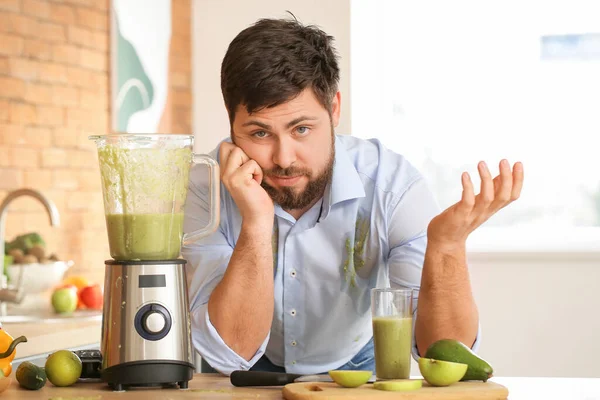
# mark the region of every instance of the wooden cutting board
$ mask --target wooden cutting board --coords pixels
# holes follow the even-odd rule
[[[357,388],[344,388],[334,383],[295,383],[286,385],[283,389],[283,395],[286,400],[331,399],[347,400],[354,399],[362,400],[371,398],[375,399],[416,400],[426,399],[439,400],[507,400],[508,392],[507,388],[494,382],[459,382],[447,387],[433,387],[424,382],[421,389],[408,392],[393,392],[373,389],[373,384],[366,384]]]

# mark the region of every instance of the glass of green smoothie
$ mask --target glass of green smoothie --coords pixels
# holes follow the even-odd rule
[[[179,257],[181,244],[190,243],[210,233],[216,229],[219,219],[219,168],[217,162],[211,157],[193,153],[194,136],[190,135],[162,134],[115,134],[90,137],[97,145],[110,252],[112,258],[121,261],[143,260],[171,260]],[[193,164],[204,164],[208,166],[210,175],[210,219],[206,228],[183,235],[184,206],[187,194],[190,168]]]
[[[412,309],[413,291],[409,289],[375,288],[371,290],[371,304],[376,372],[377,379],[407,379],[410,375],[412,338]]]

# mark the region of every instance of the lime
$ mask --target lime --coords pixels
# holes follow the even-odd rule
[[[69,386],[75,383],[81,375],[82,369],[82,363],[79,357],[69,350],[59,350],[48,357],[45,364],[45,371],[48,379],[54,386]]]
[[[422,386],[422,379],[391,379],[393,380],[378,381],[374,383],[374,389],[388,391],[411,391],[420,389]]]
[[[331,378],[338,384],[344,387],[351,388],[359,387],[364,384],[369,380],[372,375],[372,371],[356,370],[332,370],[328,372],[328,373]]]

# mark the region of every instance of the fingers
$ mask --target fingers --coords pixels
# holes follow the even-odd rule
[[[476,203],[474,209],[474,214],[475,220],[484,220],[519,197],[523,183],[523,166],[521,162],[516,162],[512,172],[508,161],[504,158],[499,165],[500,174],[492,180],[489,170],[483,161],[478,164],[478,167],[481,179],[481,191],[476,197]]]
[[[491,174],[485,162],[481,161],[478,165],[478,169],[481,180],[481,187],[480,194],[476,197],[478,197],[478,204],[476,204],[476,208],[479,207],[487,208],[491,205],[495,198],[494,187]]]
[[[226,142],[221,144],[220,153],[221,175],[222,179],[228,179],[236,170],[250,159],[240,148],[232,144]]]
[[[473,185],[469,175],[467,172],[463,172],[461,177],[463,190],[461,200],[459,204],[459,209],[463,212],[470,213],[475,204],[475,198]]]
[[[523,166],[521,162],[518,162],[514,164],[512,178],[513,184],[510,197],[510,201],[516,201],[519,197],[522,189],[524,178],[524,170]]]
[[[257,162],[249,158],[242,149],[231,143],[225,142],[221,144],[220,151],[221,178],[228,189],[238,189],[249,183],[253,180],[260,184],[263,178],[263,172]]]
[[[507,160],[503,159],[499,165],[499,169],[500,173],[494,180],[495,192],[495,196],[494,201],[491,208],[496,211],[502,208],[508,204],[511,200],[511,193],[513,186],[513,177],[511,173],[510,166]]]
[[[245,180],[245,177],[251,176],[253,180],[260,184],[263,178],[263,171],[255,160],[250,159],[237,169],[233,177],[235,181],[238,177],[242,180]]]

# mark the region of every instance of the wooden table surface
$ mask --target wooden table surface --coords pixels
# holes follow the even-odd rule
[[[282,387],[260,388],[238,388],[231,385],[228,378],[218,374],[196,374],[189,384],[189,389],[183,390],[176,388],[153,388],[135,389],[119,392],[112,391],[105,383],[78,383],[70,387],[58,388],[47,382],[43,388],[37,391],[26,390],[19,387],[13,374],[13,381],[9,389],[0,394],[1,400],[16,399],[57,399],[85,400],[142,399],[146,400],[189,399],[282,399]]]
[[[142,399],[147,400],[172,399],[282,399],[282,387],[262,388],[238,388],[231,385],[228,378],[218,374],[196,374],[190,384],[190,390],[180,390],[175,388],[161,389],[137,389],[121,392],[111,391],[105,383],[78,383],[70,387],[64,388],[54,387],[49,381],[45,387],[37,391],[31,391],[20,388],[13,375],[13,381],[9,389],[0,394],[0,399],[44,399],[85,400]],[[507,387],[509,391],[509,400],[535,400],[539,399],[548,400],[600,400],[600,378],[528,378],[498,377],[491,380]]]

